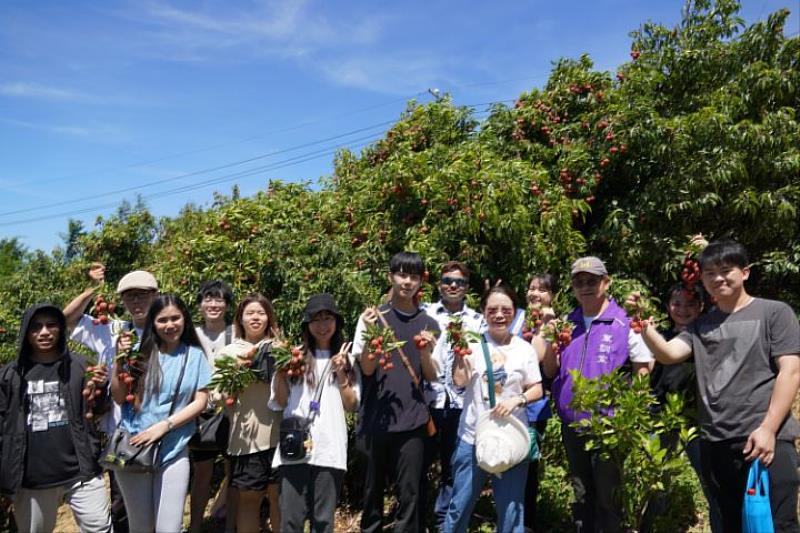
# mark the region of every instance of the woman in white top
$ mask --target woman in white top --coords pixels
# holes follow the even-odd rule
[[[453,380],[456,385],[465,388],[464,404],[459,427],[459,440],[452,458],[452,467],[454,479],[452,497],[445,522],[444,532],[466,532],[474,505],[489,475],[478,466],[475,451],[476,426],[480,414],[490,409],[495,417],[515,416],[527,428],[526,405],[542,396],[541,378],[536,352],[532,346],[508,330],[515,314],[515,294],[506,285],[498,285],[485,292],[481,306],[488,328],[484,336],[492,364],[494,387],[497,402],[494,408],[490,407],[489,399],[487,367],[481,343],[470,343],[471,354],[465,357],[457,357],[453,369]],[[527,470],[527,461],[523,461],[499,475],[491,475],[497,518],[498,531],[502,533],[522,531]]]
[[[281,532],[303,531],[306,519],[310,520],[311,532],[334,532],[334,514],[347,464],[347,426],[344,411],[356,411],[359,400],[359,392],[349,353],[352,343],[342,341],[343,319],[337,311],[332,295],[318,294],[310,298],[306,306],[302,326],[307,372],[305,376],[290,378],[285,371],[278,371],[273,380],[271,407],[283,411],[284,420],[296,416],[302,424],[310,420],[309,431],[310,441],[304,458],[296,461],[287,460],[280,452],[275,454],[273,466],[280,467],[281,489],[280,496]],[[312,405],[319,389],[319,401]]]

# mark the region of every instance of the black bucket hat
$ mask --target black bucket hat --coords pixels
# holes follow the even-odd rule
[[[343,318],[339,313],[336,307],[334,299],[332,295],[327,293],[322,293],[310,297],[306,305],[304,312],[303,324],[308,324],[318,312],[327,311],[336,317],[337,327],[341,329],[343,326]]]

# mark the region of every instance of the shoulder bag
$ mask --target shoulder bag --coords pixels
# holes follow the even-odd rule
[[[532,456],[534,452],[534,446],[538,459],[538,449],[535,438],[532,439],[528,428],[512,414],[502,419],[494,419],[489,411],[485,411],[479,415],[475,431],[475,449],[476,459],[481,469],[494,474],[500,474]],[[494,408],[496,404],[494,374],[491,359],[486,341],[482,336],[481,345],[486,367],[490,408]]]
[[[124,429],[120,423],[116,428],[109,440],[99,459],[100,466],[106,469],[116,471],[123,471],[133,473],[150,473],[155,471],[158,466],[158,459],[161,440],[142,446],[135,446],[130,443],[130,439],[134,436]],[[173,414],[188,358],[188,347],[184,354],[181,369],[172,398],[168,417]]]
[[[281,420],[279,435],[279,452],[282,460],[296,462],[304,459],[313,445],[310,438],[310,426],[320,409],[321,396],[324,385],[328,377],[331,363],[329,359],[317,383],[314,395],[309,407],[309,417],[303,417],[292,416]]]
[[[188,445],[191,450],[200,451],[222,451],[226,449],[228,444],[230,427],[230,420],[227,414],[223,409],[210,406],[198,416],[197,423],[197,429],[189,441]],[[225,345],[231,344],[232,336],[231,328],[229,325],[225,331]]]

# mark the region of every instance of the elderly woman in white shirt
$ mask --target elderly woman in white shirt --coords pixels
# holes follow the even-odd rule
[[[470,343],[471,354],[457,358],[452,372],[455,384],[466,388],[459,430],[459,440],[452,461],[454,488],[444,527],[445,532],[466,532],[474,506],[487,479],[490,474],[479,467],[475,452],[476,428],[479,416],[490,409],[493,417],[516,417],[523,427],[527,428],[526,405],[542,396],[541,378],[536,351],[531,345],[508,330],[515,313],[515,293],[504,284],[489,288],[482,299],[482,310],[488,327],[481,343]],[[499,475],[491,475],[499,532],[514,532],[523,530],[525,490],[528,463],[524,460]],[[490,408],[489,379],[484,353],[484,345],[491,360],[493,383],[497,404]]]

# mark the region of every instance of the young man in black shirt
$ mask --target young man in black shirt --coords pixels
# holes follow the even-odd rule
[[[426,427],[430,414],[421,388],[417,385],[397,352],[391,353],[392,365],[379,365],[379,358],[370,358],[363,334],[368,325],[383,325],[380,314],[392,330],[399,341],[405,341],[402,350],[408,359],[409,366],[417,378],[432,381],[436,380],[437,369],[431,355],[439,328],[438,323],[419,307],[416,298],[425,270],[420,256],[413,253],[401,252],[390,258],[388,279],[392,285],[390,302],[377,308],[368,308],[360,317],[354,338],[353,352],[358,359],[362,380],[362,398],[357,429],[359,447],[367,458],[364,503],[361,524],[362,531],[368,533],[382,531],[384,486],[387,475],[393,477],[398,505],[395,517],[395,532],[416,533],[419,528],[418,514],[420,510],[419,491],[423,468]]]
[[[110,532],[111,525],[105,488],[97,461],[99,450],[99,439],[93,421],[85,417],[87,399],[82,393],[91,380],[100,396],[94,396],[93,409],[101,410],[107,402],[106,371],[102,369],[96,371],[93,377],[86,377],[87,365],[83,358],[68,351],[66,345],[66,320],[59,308],[42,303],[28,309],[23,317],[20,329],[18,358],[0,370],[0,494],[13,498],[18,531],[51,532],[55,526],[57,511],[63,498],[69,504],[81,531]]]

